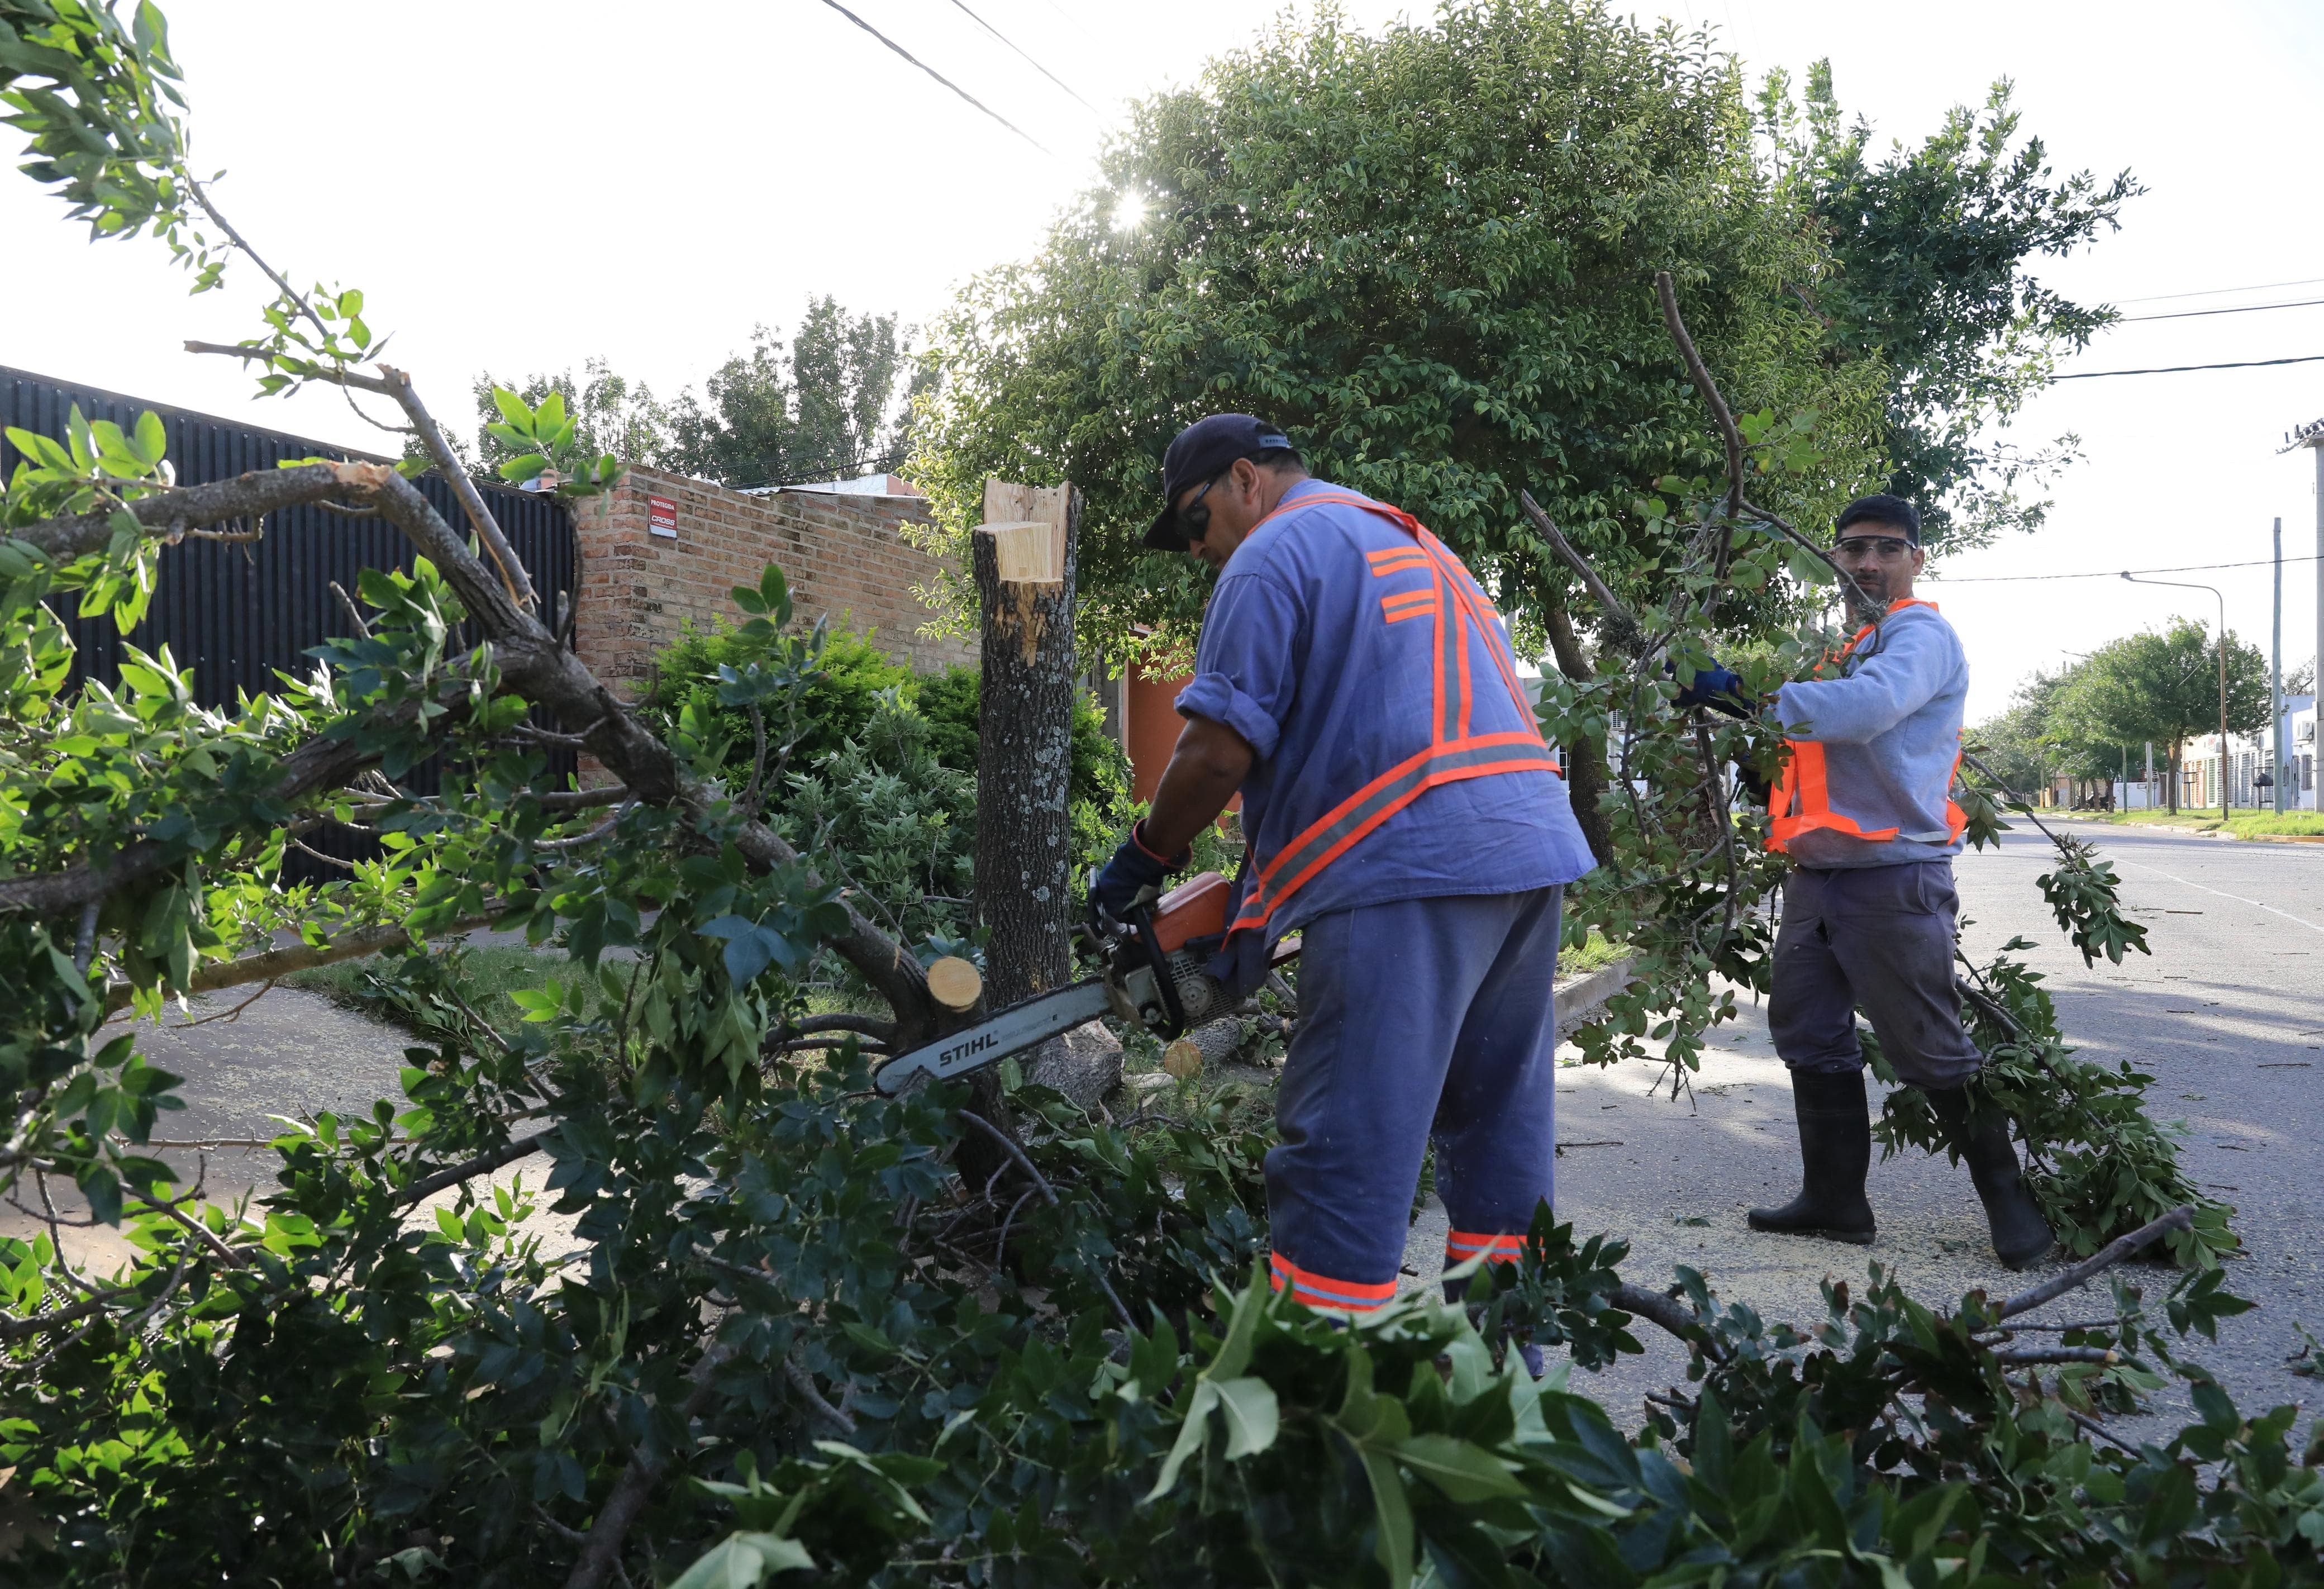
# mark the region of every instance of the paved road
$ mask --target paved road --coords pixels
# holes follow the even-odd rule
[[[2230,1266],[2233,1289],[2263,1304],[2187,1353],[2211,1367],[2247,1409],[2318,1399],[2320,1383],[2289,1372],[2296,1319],[2324,1334],[2324,1294],[2311,1222],[2324,1207],[2324,845],[2265,845],[2078,825],[2070,831],[2100,838],[2124,880],[2124,901],[2147,928],[2154,955],[2087,969],[2058,932],[2034,885],[2053,851],[2031,830],[2008,836],[1999,849],[1964,856],[1956,867],[1972,956],[1987,958],[2015,934],[2036,942],[2028,959],[2048,976],[2070,1038],[2094,1058],[2130,1060],[2157,1078],[2148,1094],[2153,1110],[2186,1122],[2182,1159],[2194,1179],[2233,1206],[2248,1255]],[[1761,1011],[1748,1011],[1707,1058],[1691,1104],[1647,1095],[1661,1067],[1639,1063],[1609,1073],[1582,1067],[1569,1049],[1559,1078],[1559,1140],[1572,1146],[1559,1157],[1559,1212],[1582,1233],[1609,1230],[1632,1242],[1628,1278],[1657,1283],[1679,1262],[1702,1270],[1723,1297],[1794,1323],[1820,1320],[1824,1280],[1862,1280],[1868,1262],[1880,1262],[1925,1301],[1951,1301],[1973,1285],[2007,1295],[2039,1277],[2010,1275],[1997,1265],[1966,1170],[1919,1153],[1874,1165],[1869,1190],[1881,1235],[1869,1250],[1761,1235],[1745,1226],[1746,1206],[1787,1196],[1797,1183],[1796,1145],[1786,1072],[1774,1058]],[[1639,1329],[1648,1357],[1577,1384],[1635,1423],[1643,1394],[1678,1377],[1683,1360],[1650,1326]],[[1416,1232],[1407,1263],[1433,1275],[1442,1246],[1442,1215]],[[2177,1426],[2184,1398],[2166,1398],[2144,1427]],[[2036,1317],[2090,1316],[2060,1302]]]

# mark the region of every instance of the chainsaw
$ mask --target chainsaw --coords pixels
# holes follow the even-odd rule
[[[1148,889],[1120,921],[1095,928],[1105,965],[1100,975],[1017,1003],[973,1026],[894,1058],[875,1074],[875,1086],[884,1095],[898,1095],[922,1075],[943,1081],[981,1070],[1100,1017],[1114,1014],[1168,1039],[1231,1009],[1240,996],[1204,969],[1208,954],[1188,946],[1225,934],[1231,887],[1221,874],[1206,871],[1158,898]],[[1297,954],[1298,939],[1289,938],[1276,947],[1269,964],[1279,964]]]

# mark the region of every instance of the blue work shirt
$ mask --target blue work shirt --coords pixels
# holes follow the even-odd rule
[[[1313,479],[1296,485],[1224,565],[1205,614],[1194,679],[1175,700],[1178,712],[1225,724],[1250,744],[1257,757],[1241,788],[1243,829],[1252,850],[1236,896],[1239,908],[1265,868],[1370,785],[1444,742],[1496,744],[1521,737],[1538,763],[1537,728],[1510,666],[1505,626],[1448,550],[1432,567],[1413,534],[1379,512],[1343,503],[1303,500],[1353,494]],[[1416,898],[1511,893],[1571,882],[1594,867],[1562,778],[1540,764],[1432,784],[1295,888],[1264,923],[1266,944],[1326,912]],[[1429,596],[1459,583],[1492,632],[1489,645],[1455,602]],[[1440,694],[1436,669],[1448,654],[1466,675],[1466,712],[1457,675]]]

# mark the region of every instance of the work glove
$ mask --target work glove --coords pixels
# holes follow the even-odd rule
[[[1140,894],[1150,888],[1158,889],[1170,873],[1191,864],[1191,848],[1170,859],[1161,855],[1144,844],[1141,823],[1135,825],[1110,861],[1093,877],[1089,889],[1090,906],[1102,926],[1124,923]]]
[[[1738,718],[1752,715],[1746,686],[1738,674],[1715,661],[1696,671],[1689,684],[1682,688],[1674,704],[1683,708],[1704,706]],[[1666,663],[1666,671],[1674,673],[1674,665]]]

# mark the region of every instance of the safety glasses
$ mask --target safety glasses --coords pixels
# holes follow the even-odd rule
[[[1883,561],[1898,561],[1908,556],[1912,549],[1906,540],[1887,537],[1851,537],[1839,540],[1835,548],[1836,556],[1854,559],[1875,558]]]

